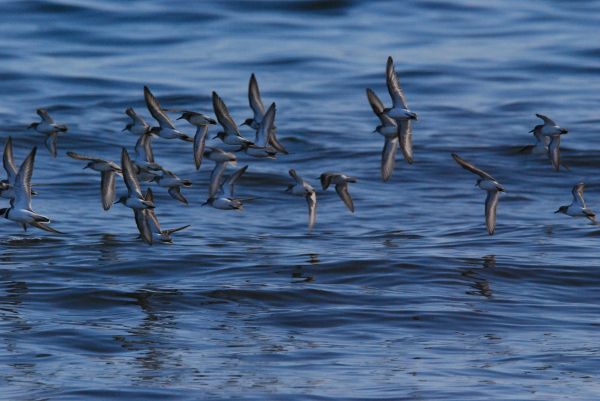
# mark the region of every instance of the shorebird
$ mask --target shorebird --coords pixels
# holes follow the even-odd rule
[[[38,132],[46,135],[45,145],[51,155],[55,158],[57,155],[56,143],[58,134],[65,132],[69,129],[65,124],[57,124],[49,114],[47,110],[42,108],[40,108],[35,111],[42,120],[39,122],[34,122],[29,125],[28,129],[33,129]]]
[[[155,176],[153,179],[160,187],[167,188],[169,194],[172,198],[181,202],[187,205],[188,203],[187,199],[183,195],[180,191],[181,187],[185,187],[186,188],[192,186],[192,181],[185,179],[181,179],[176,175],[172,172],[162,168],[164,175],[160,176]]]
[[[144,86],[144,96],[148,110],[151,114],[159,123],[159,127],[152,127],[150,130],[151,133],[165,139],[180,139],[189,142],[193,142],[192,138],[176,129],[174,124],[161,107],[158,101],[147,86]]]
[[[583,182],[581,182],[572,187],[572,193],[573,199],[570,205],[560,206],[558,210],[554,213],[560,213],[568,215],[574,217],[585,217],[595,223],[596,214],[591,209],[587,208],[585,201],[583,197],[584,193],[584,188],[585,186]]]
[[[243,145],[245,153],[256,158],[275,158],[276,150],[270,146],[270,139],[275,131],[273,127],[276,110],[275,102],[274,104],[273,102],[265,114],[257,133],[257,140],[254,145],[250,144]]]
[[[249,82],[248,94],[249,104],[253,112],[253,117],[245,120],[241,125],[246,125],[256,130],[255,143],[259,143],[259,130],[265,115],[265,109],[261,97],[256,78],[254,73],[252,73]],[[285,148],[276,138],[276,128],[273,123],[272,128],[273,132],[269,134],[268,144],[279,153],[288,154],[287,150]]]
[[[382,151],[381,168],[381,174],[384,182],[388,181],[393,172],[395,164],[395,160],[400,138],[397,124],[395,120],[383,113],[384,108],[383,104],[377,95],[369,88],[367,88],[367,96],[374,113],[380,120],[381,124],[377,126],[374,132],[381,134],[385,140],[384,146]]]
[[[142,194],[139,182],[137,178],[136,172],[127,150],[123,147],[121,157],[121,167],[123,178],[128,190],[128,194],[126,196],[122,196],[114,203],[122,203],[129,208],[141,210],[141,209],[154,208],[153,202],[146,201]]]
[[[243,207],[242,199],[234,197],[234,187],[237,181],[244,173],[248,167],[247,165],[238,170],[228,177],[228,178],[220,187],[219,191],[214,195],[207,199],[203,206],[207,204],[215,208],[225,210],[241,210]]]
[[[181,116],[177,119],[184,119],[196,127],[196,132],[194,137],[193,148],[194,160],[197,171],[199,170],[202,162],[208,130],[209,125],[216,125],[216,121],[200,113],[189,111],[183,111]]]
[[[392,57],[388,57],[386,68],[386,81],[389,93],[393,103],[391,108],[384,109],[384,113],[395,120],[399,128],[399,135],[402,151],[405,159],[409,164],[413,164],[412,129],[412,120],[417,120],[417,114],[408,109],[407,103],[396,74]]]
[[[499,199],[499,192],[505,192],[504,187],[490,175],[477,167],[461,158],[456,154],[452,154],[452,156],[457,163],[465,169],[481,177],[477,180],[476,185],[481,189],[487,191],[487,196],[485,204],[485,211],[487,231],[489,235],[494,235],[496,224],[496,211]]]
[[[151,126],[140,116],[135,112],[133,108],[130,107],[124,112],[131,118],[132,122],[126,125],[122,131],[129,131],[136,135],[146,135],[151,134]]]
[[[548,146],[548,155],[555,170],[559,171],[561,163],[560,160],[560,136],[568,133],[568,130],[557,125],[553,120],[542,114],[535,114],[538,118],[542,119],[544,123],[541,127],[537,125],[534,129],[534,131],[537,127],[543,136],[550,139]]]
[[[219,148],[207,148],[204,153],[204,157],[215,162],[215,165],[211,173],[208,198],[211,198],[216,195],[221,185],[221,179],[224,172],[229,164],[235,165],[237,161],[236,155],[230,152],[227,152]]]
[[[308,208],[308,231],[310,232],[314,226],[316,219],[316,211],[317,201],[316,192],[313,187],[300,176],[297,173],[294,169],[289,169],[289,175],[295,180],[295,184],[289,184],[285,192],[290,192],[295,195],[304,196],[307,202]]]
[[[218,138],[224,143],[230,145],[237,145],[241,146],[250,145],[254,143],[241,135],[237,126],[230,114],[223,100],[219,97],[217,93],[213,91],[212,94],[212,99],[214,111],[219,124],[223,127],[224,131],[220,131],[213,139]]]
[[[7,179],[2,181],[2,190],[0,191],[0,195],[2,198],[11,199],[15,197],[14,189],[16,178],[18,171],[15,164],[13,151],[12,138],[9,136],[5,144],[3,159],[3,166],[7,174]]]
[[[542,129],[544,125],[537,125],[529,132],[532,133],[536,140],[536,143],[532,145],[527,145],[520,149],[519,153],[531,154],[531,153],[548,155],[548,145],[550,141],[550,138],[542,134]]]
[[[335,189],[340,198],[351,212],[354,213],[354,206],[353,201],[348,191],[348,183],[356,183],[357,179],[354,177],[345,175],[345,174],[333,172],[326,172],[320,175],[320,179],[323,190],[326,190],[332,183],[335,185]]]
[[[162,230],[155,213],[154,209],[144,209],[142,210],[134,210],[136,223],[142,237],[142,231],[144,231],[145,235],[148,235],[146,230],[149,230],[151,236],[151,242],[158,241],[165,243],[173,243],[172,234],[190,227],[190,225],[185,225],[177,228]],[[144,197],[145,200],[151,202],[155,202],[151,188],[148,188]]]
[[[28,225],[50,232],[62,234],[59,231],[49,226],[50,220],[49,218],[36,213],[32,210],[31,199],[32,195],[31,182],[37,148],[35,146],[21,165],[15,178],[14,187],[14,197],[10,201],[10,208],[4,208],[0,209],[0,215],[19,224],[26,231]]]
[[[90,168],[101,173],[101,199],[104,210],[109,210],[114,202],[116,194],[116,181],[115,174],[121,175],[121,169],[115,162],[95,157],[84,156],[73,152],[67,152],[67,155],[72,158],[78,160],[88,161],[84,169]]]

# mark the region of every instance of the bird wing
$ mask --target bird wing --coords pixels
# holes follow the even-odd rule
[[[390,117],[383,113],[385,108],[380,98],[376,95],[374,91],[367,87],[367,94],[368,100],[374,113],[380,120],[382,125],[387,126],[395,126],[396,122]]]
[[[485,208],[486,224],[489,235],[494,234],[496,225],[496,211],[499,199],[499,191],[488,191],[487,197],[486,199]]]
[[[402,90],[397,76],[395,72],[394,63],[392,57],[388,57],[386,68],[386,79],[388,90],[393,102],[393,107],[400,107],[406,109],[408,108],[406,100]]]
[[[57,139],[58,135],[56,133],[52,133],[47,135],[45,142],[46,147],[53,158],[56,158],[57,154]]]
[[[19,209],[31,210],[31,179],[34,167],[34,164],[37,147],[34,147],[21,165],[15,180],[15,193],[14,206]]]
[[[548,155],[550,159],[555,170],[559,172],[560,166],[560,135],[554,135],[551,140],[548,146]]]
[[[486,179],[493,181],[496,181],[493,177],[477,167],[463,159],[456,154],[453,153],[452,156],[454,159],[460,166],[469,171],[480,176],[481,178]]]
[[[223,189],[226,197],[230,198],[234,198],[234,188],[237,181],[240,177],[244,174],[248,167],[248,165],[246,165],[230,175],[223,185]]]
[[[7,174],[9,184],[14,185],[16,177],[18,172],[14,160],[13,147],[12,143],[12,139],[13,138],[9,137],[6,142],[4,150],[3,161],[3,165],[5,170]]]
[[[316,212],[317,200],[316,193],[314,190],[306,193],[306,199],[308,207],[308,230],[311,231],[316,221]]]
[[[217,162],[211,173],[210,183],[209,188],[209,198],[213,198],[218,192],[221,185],[221,181],[223,174],[226,169],[229,162]]]
[[[325,190],[329,187],[334,176],[339,174],[335,173],[325,172],[320,175],[320,182],[321,180],[322,189]]]
[[[385,142],[382,153],[381,166],[381,170],[382,178],[384,182],[388,180],[391,176],[394,169],[397,150],[398,148],[399,141],[398,137],[394,137],[390,138],[386,137]]]
[[[576,202],[582,209],[586,209],[586,205],[583,195],[584,197],[584,188],[585,186],[583,182],[580,182],[573,187],[572,192],[573,198],[575,203]]]
[[[65,153],[70,157],[77,160],[89,161],[100,162],[105,162],[107,161],[99,158],[97,158],[79,154],[75,152],[69,151]]]
[[[553,121],[553,120],[546,116],[541,114],[536,113],[536,116],[544,121],[545,124],[548,124],[554,126],[558,125]]]
[[[180,187],[178,186],[174,186],[176,187],[170,187],[168,190],[169,195],[174,199],[175,199],[187,205],[188,203],[187,199],[184,196],[180,191]]]
[[[115,200],[116,192],[116,176],[114,171],[102,171],[101,174],[101,195],[102,203],[104,210],[109,210]]]
[[[142,194],[139,182],[137,178],[136,173],[128,153],[124,147],[122,150],[121,162],[122,166],[123,178],[126,185],[128,189],[129,196],[137,196],[138,198],[142,198]]]
[[[165,230],[165,233],[170,236],[170,235],[174,233],[185,229],[191,226],[191,225],[188,224],[183,226],[171,229],[169,229]]]
[[[257,141],[256,145],[260,147],[267,147],[274,131],[274,122],[276,110],[276,106],[275,103],[272,103],[263,118],[257,133]]]
[[[208,125],[204,125],[197,128],[194,140],[193,146],[194,160],[197,171],[200,168],[205,147],[205,144],[208,131]]]
[[[152,116],[158,121],[161,128],[167,128],[176,129],[172,121],[162,109],[158,101],[147,86],[144,86],[144,96],[146,103],[148,109]]]
[[[155,163],[152,146],[152,136],[144,134],[139,137],[134,148],[137,156],[143,160],[150,163]]]
[[[145,242],[151,245],[153,241],[152,240],[152,232],[146,218],[147,215],[146,210],[133,209],[134,213],[135,222],[141,237]]]
[[[36,112],[41,119],[45,122],[49,124],[54,124],[54,120],[53,119],[49,114],[47,110],[42,108],[40,108],[36,110]]]
[[[232,134],[240,136],[239,130],[236,124],[230,114],[225,104],[216,92],[212,92],[212,99],[214,111],[218,121],[228,134]]]
[[[343,183],[336,184],[335,188],[337,193],[342,200],[351,212],[354,212],[354,208],[353,201],[348,191],[348,183],[346,182],[341,182]]]
[[[135,124],[140,124],[138,125],[146,126],[148,125],[143,118],[138,115],[133,108],[129,107],[131,108],[126,109],[126,114],[132,119]]]
[[[412,164],[414,160],[413,157],[412,130],[412,124],[411,120],[401,120],[399,124],[398,135],[400,140],[400,144],[401,150],[406,161],[410,164]]]
[[[249,83],[248,96],[249,100],[249,104],[252,109],[254,113],[254,120],[259,123],[261,122],[265,114],[265,109],[263,104],[261,98],[256,78],[254,73],[252,73]]]

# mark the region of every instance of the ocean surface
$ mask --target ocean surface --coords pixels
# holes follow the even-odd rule
[[[600,210],[600,1],[383,1],[361,0],[293,1],[51,1],[3,1],[0,7],[0,143],[12,135],[18,164],[34,145],[39,146],[33,179],[37,193],[32,205],[66,235],[53,235],[32,228],[25,233],[13,221],[0,220],[0,400],[596,400],[600,398],[600,226],[553,212],[571,201],[571,187],[583,179],[589,208]],[[99,199],[99,175],[64,155],[67,150],[119,160],[121,146],[133,151],[136,137],[122,130],[128,120],[123,111],[131,105],[151,122],[143,100],[143,85],[149,85],[164,107],[189,108],[213,115],[210,98],[213,89],[221,95],[239,124],[252,115],[247,103],[248,78],[255,72],[266,105],[276,101],[278,136],[291,153],[273,160],[256,160],[240,154],[238,166],[250,165],[236,192],[252,199],[241,213],[201,207],[206,198],[212,161],[195,171],[190,143],[154,139],[156,160],[194,184],[183,192],[191,203],[186,207],[171,199],[164,189],[155,189],[158,219],[165,228],[191,224],[189,229],[175,234],[175,244],[148,246],[139,240],[131,211],[119,204],[104,213]],[[372,132],[377,124],[364,91],[369,86],[389,105],[384,73],[387,56],[392,56],[410,107],[420,115],[414,126],[415,164],[404,163],[400,152],[392,179],[384,184],[380,177],[381,136]],[[318,193],[317,225],[309,235],[305,200],[285,193],[291,167],[317,187],[320,172],[334,170],[358,177],[350,187],[357,211],[351,215],[333,190]],[[571,170],[553,171],[546,156],[518,154],[518,149],[535,141],[528,131],[540,122],[534,113],[547,114],[570,131],[562,140],[562,157]],[[507,188],[499,203],[497,234],[488,237],[483,216],[485,193],[474,186],[476,177],[458,166],[449,155],[453,151],[488,171]],[[38,107],[46,107],[56,120],[71,127],[59,140],[59,158],[50,158],[40,134],[28,129]],[[193,127],[178,120],[178,128],[193,135]]]

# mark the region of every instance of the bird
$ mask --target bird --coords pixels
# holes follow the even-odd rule
[[[245,153],[256,158],[275,158],[276,150],[270,146],[270,138],[274,133],[273,125],[276,111],[276,106],[273,102],[265,114],[257,133],[257,139],[255,144],[247,144],[243,145]]]
[[[219,148],[208,147],[204,153],[204,157],[215,162],[215,165],[211,173],[208,198],[213,197],[219,190],[221,183],[221,179],[224,172],[229,164],[235,165],[237,161],[235,153],[227,152]]]
[[[232,174],[221,184],[218,192],[207,199],[207,201],[201,206],[207,205],[207,204],[215,208],[225,210],[239,210],[243,209],[242,199],[234,197],[234,187],[237,181],[244,173],[247,170],[248,166],[246,165]]]
[[[549,138],[550,140],[548,144],[548,156],[550,159],[555,170],[559,171],[561,165],[560,158],[560,139],[561,135],[567,134],[568,130],[557,125],[553,120],[542,114],[535,114],[538,118],[542,119],[544,123],[539,130],[543,136]],[[534,130],[539,127],[538,125]]]
[[[53,233],[62,234],[61,232],[49,226],[50,220],[48,217],[38,214],[32,210],[31,199],[32,195],[31,186],[31,180],[34,168],[34,164],[37,147],[34,147],[21,165],[15,178],[14,189],[14,197],[10,201],[10,208],[4,208],[0,209],[0,215],[19,224],[26,231],[28,225]]]
[[[57,137],[59,133],[67,132],[68,128],[65,124],[57,124],[49,114],[47,110],[43,108],[40,108],[35,111],[42,120],[39,122],[34,122],[29,125],[28,129],[33,129],[38,132],[46,135],[45,145],[52,157],[56,158],[57,154]]]
[[[383,104],[377,95],[369,88],[367,88],[367,96],[374,113],[380,120],[381,124],[377,126],[374,132],[380,133],[384,137],[385,141],[382,152],[381,167],[381,174],[384,182],[388,181],[392,174],[394,169],[396,155],[399,143],[399,133],[396,121],[387,115],[383,113],[384,108]]]
[[[152,242],[157,241],[165,243],[173,243],[172,234],[190,227],[189,224],[177,228],[162,230],[155,213],[154,209],[145,209],[141,210],[134,210],[137,227],[142,227],[140,233],[142,236],[142,230],[148,229],[151,234]],[[147,188],[144,198],[146,201],[155,202],[151,188]]]
[[[255,74],[252,73],[249,81],[248,96],[250,108],[253,110],[253,117],[245,120],[241,125],[247,125],[256,131],[255,142],[259,142],[259,130],[265,114],[265,109],[262,101]],[[269,137],[268,144],[279,153],[288,154],[288,152],[282,144],[276,139],[276,128],[274,124],[271,129],[274,130]]]
[[[181,187],[190,187],[193,183],[189,180],[185,179],[181,179],[176,175],[174,173],[163,168],[164,175],[159,175],[154,177],[153,181],[157,183],[160,187],[167,188],[169,194],[172,198],[181,202],[187,205],[188,203],[187,199],[183,195],[180,191]]]
[[[184,119],[196,127],[196,132],[194,137],[193,148],[194,159],[196,170],[199,170],[202,162],[202,157],[204,153],[206,139],[209,125],[216,125],[216,121],[200,113],[189,111],[183,111],[178,120]]]
[[[591,221],[595,223],[596,214],[590,209],[587,206],[583,197],[584,193],[584,188],[585,186],[583,182],[581,182],[572,187],[572,193],[573,199],[570,205],[560,206],[558,210],[555,211],[555,213],[560,213],[565,214],[569,216],[576,217],[586,217]]]
[[[537,125],[529,132],[532,133],[536,140],[536,143],[532,145],[527,145],[520,149],[518,153],[522,153],[529,154],[534,153],[547,155],[548,151],[548,145],[550,141],[549,137],[542,135],[542,129],[544,125],[540,124],[541,125]]]
[[[219,97],[217,93],[213,91],[212,94],[212,99],[214,111],[219,124],[223,127],[224,131],[220,131],[213,139],[218,138],[224,143],[230,145],[236,145],[240,146],[253,144],[253,142],[242,136],[235,122],[231,116],[223,100]]]
[[[137,141],[134,149],[135,153],[135,157],[133,161],[133,164],[139,181],[150,182],[158,176],[163,175],[163,169],[161,165],[155,162],[152,146],[152,135],[140,135]]]
[[[289,175],[295,180],[295,184],[289,184],[285,192],[291,192],[293,195],[304,196],[307,202],[308,208],[308,232],[312,231],[316,221],[316,213],[317,199],[316,192],[312,186],[300,176],[297,173],[294,168],[289,170]]]
[[[151,134],[151,126],[141,117],[137,114],[133,108],[130,107],[126,109],[125,113],[131,118],[132,122],[126,125],[122,131],[129,131],[136,135],[147,135]]]
[[[354,206],[353,201],[348,191],[348,183],[356,183],[357,179],[354,177],[345,175],[345,174],[334,172],[325,172],[320,175],[320,179],[323,191],[326,190],[332,183],[335,185],[335,189],[340,198],[351,212],[354,213]]]
[[[144,86],[144,96],[147,107],[152,116],[158,121],[159,125],[158,127],[152,127],[149,132],[165,139],[180,139],[189,142],[193,142],[192,138],[176,129],[172,121],[161,107],[158,101],[147,86]]]
[[[459,165],[465,169],[481,177],[477,180],[476,185],[481,189],[487,191],[487,196],[485,204],[485,211],[487,231],[489,235],[494,235],[496,224],[496,212],[499,199],[499,192],[505,192],[504,187],[495,179],[492,176],[463,159],[458,155],[453,153],[452,156]]]
[[[100,158],[81,155],[71,151],[66,154],[72,158],[78,160],[88,161],[84,169],[90,168],[101,173],[101,199],[104,210],[109,210],[114,202],[116,195],[116,175],[122,175],[120,167],[114,162]]]
[[[392,100],[393,107],[384,109],[384,113],[395,120],[399,128],[399,136],[401,144],[401,148],[405,159],[409,164],[413,164],[412,127],[412,120],[417,120],[418,118],[416,113],[409,110],[405,97],[396,74],[392,57],[388,57],[386,68],[386,80],[388,91]]]
[[[140,209],[155,208],[153,202],[147,201],[143,197],[134,166],[126,149],[122,147],[121,158],[121,167],[123,178],[128,190],[128,194],[126,196],[122,196],[114,203],[121,203],[132,209]]]

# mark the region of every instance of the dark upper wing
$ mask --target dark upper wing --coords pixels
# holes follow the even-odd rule
[[[384,113],[385,108],[382,102],[378,96],[370,88],[366,88],[368,100],[372,109],[374,113],[380,120],[382,125],[387,126],[392,126],[397,125],[395,121]]]
[[[112,171],[102,171],[101,174],[101,197],[104,210],[109,210],[115,200],[116,190],[116,174]]]
[[[168,128],[175,129],[175,127],[173,123],[163,110],[160,105],[158,101],[147,86],[144,86],[144,96],[146,103],[148,109],[152,116],[158,121],[160,126]]]
[[[208,125],[204,125],[197,128],[196,134],[195,134],[193,146],[194,160],[197,170],[200,168],[205,147],[205,144],[208,131]]]
[[[385,144],[382,152],[381,169],[382,178],[384,182],[388,180],[391,176],[394,170],[395,162],[399,141],[398,137],[394,137],[390,138],[386,137],[385,140]]]
[[[400,146],[404,157],[406,161],[410,164],[412,164],[414,160],[413,157],[412,130],[412,124],[411,120],[401,120],[399,124],[398,134],[400,141]]]
[[[348,185],[346,182],[342,182],[344,183],[337,184],[335,188],[339,196],[351,212],[354,212],[354,208],[353,201],[348,191]]]
[[[7,173],[9,184],[14,184],[16,177],[18,172],[14,160],[13,147],[12,143],[12,139],[13,138],[9,137],[5,145],[3,159],[3,166]]]
[[[253,72],[250,78],[248,94],[249,100],[249,104],[252,109],[254,113],[254,120],[259,123],[261,122],[265,114],[265,109],[263,104],[261,98],[256,78]]]
[[[223,127],[227,133],[231,134],[240,135],[239,130],[236,124],[230,114],[225,104],[215,91],[212,94],[212,99],[214,111],[218,121]]]
[[[306,194],[306,199],[308,206],[308,230],[311,231],[316,221],[316,208],[317,202],[316,193],[315,191],[311,191]]]
[[[572,192],[573,197],[575,202],[577,202],[581,208],[586,208],[586,204],[583,196],[584,194],[584,188],[585,186],[583,182],[580,182],[573,187]]]
[[[42,108],[40,108],[36,110],[36,112],[41,119],[45,122],[49,124],[54,124],[54,120],[53,119],[49,114],[47,110]]]
[[[394,107],[408,108],[407,103],[396,74],[392,57],[388,57],[386,68],[386,79],[388,90],[393,102]]]
[[[21,165],[15,180],[15,192],[14,207],[21,209],[31,210],[31,179],[34,167],[34,162],[37,149],[35,146],[26,158]]]
[[[476,174],[485,179],[496,181],[493,177],[482,170],[476,167],[472,164],[461,158],[456,154],[452,154],[452,156],[457,163],[462,167],[467,170],[475,174]]]
[[[129,196],[136,196],[142,199],[142,194],[139,182],[137,178],[135,170],[133,166],[127,150],[124,147],[122,150],[122,155],[121,159],[123,178],[129,192]]]

